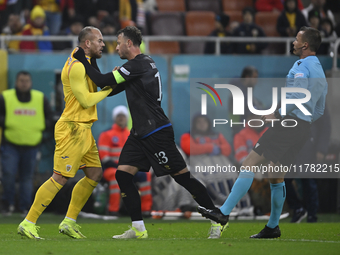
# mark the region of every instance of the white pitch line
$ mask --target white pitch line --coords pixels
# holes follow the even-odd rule
[[[340,243],[340,241],[336,241],[320,240],[316,240],[300,239],[276,239],[278,240],[285,241],[300,242],[311,242],[326,243]]]

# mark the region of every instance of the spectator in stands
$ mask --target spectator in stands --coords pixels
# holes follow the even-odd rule
[[[49,102],[42,92],[32,89],[32,81],[30,73],[23,71],[17,73],[15,84],[15,88],[6,90],[0,95],[0,126],[3,130],[3,138],[1,146],[1,150],[2,182],[4,191],[2,195],[2,213],[8,216],[14,211],[15,205],[16,178],[18,177],[20,186],[19,191],[19,206],[17,209],[22,213],[26,213],[32,201],[33,189],[33,180],[34,172],[36,167],[38,150],[43,137],[43,131],[52,127],[52,112],[50,108]]]
[[[211,155],[223,155],[227,157],[231,154],[231,147],[230,145],[221,133],[216,133],[212,131],[211,122],[207,116],[203,115],[196,115],[192,121],[191,132],[183,134],[181,138],[180,145],[184,152],[188,155],[200,155],[204,154]]]
[[[130,133],[127,126],[129,115],[128,109],[124,105],[119,105],[113,109],[112,116],[114,123],[110,130],[102,132],[99,137],[98,144],[99,154],[104,172],[102,177],[109,182],[110,195],[108,208],[110,215],[118,216],[120,207],[120,190],[115,175],[117,170],[119,157],[122,149]],[[134,177],[135,182],[139,188],[141,199],[141,205],[143,216],[150,216],[152,205],[151,182],[151,172],[138,172]]]
[[[45,12],[46,16],[46,24],[50,31],[51,36],[52,35],[56,35],[59,33],[62,26],[62,15],[65,8],[67,8],[68,17],[71,18],[75,16],[75,13],[74,4],[73,0],[48,0],[50,1],[42,0],[35,0],[36,4],[41,6]]]
[[[282,0],[256,0],[255,5],[255,7],[257,11],[272,12],[280,12],[284,10],[284,5]],[[302,3],[301,0],[297,0],[297,6],[299,10],[302,10],[304,8]]]
[[[229,20],[229,16],[225,14],[222,13],[221,15],[217,15],[216,18],[215,24],[216,28],[209,36],[220,37],[224,37],[229,36],[231,35],[229,31],[228,30]],[[230,43],[222,42],[220,45],[220,52],[221,54],[225,54],[232,53],[232,46]],[[215,54],[215,42],[207,42],[205,45],[204,53],[207,54]]]
[[[302,26],[307,26],[307,23],[305,18],[297,6],[297,0],[285,0],[284,5],[284,9],[279,17],[277,21],[277,30],[280,35],[284,37],[295,37],[297,33],[297,31],[299,31]]]
[[[84,27],[84,21],[82,17],[78,15],[75,15],[70,21],[70,25],[59,33],[59,35],[64,36],[78,36],[81,31]],[[53,42],[53,49],[56,50],[62,50],[69,49],[73,48],[73,45],[71,41],[69,41],[61,42],[63,41]]]
[[[233,35],[234,36],[245,37],[264,37],[266,36],[262,28],[255,24],[254,21],[254,17],[255,13],[254,9],[250,7],[245,7],[242,12],[243,16],[243,22],[234,30]],[[266,43],[234,43],[233,46],[233,51],[234,53],[245,54],[260,54],[262,50],[266,47]]]
[[[116,35],[116,33],[119,29],[119,25],[117,21],[111,16],[108,16],[104,17],[101,23],[100,27],[101,33],[102,31],[103,36],[111,36]],[[104,41],[105,45],[103,52],[103,53],[107,53],[112,54],[114,53],[117,45],[116,41],[108,41],[106,40]]]
[[[332,22],[334,27],[335,25],[336,27],[335,19],[333,14],[331,10],[326,8],[325,4],[326,2],[326,0],[311,0],[311,4],[306,8],[302,10],[302,12],[308,22],[309,16],[309,12],[313,10],[313,9],[317,9],[318,10],[320,14],[320,18],[323,18],[328,17]]]
[[[97,13],[97,0],[73,0],[74,2],[75,11],[76,15],[82,16],[84,20],[85,24],[83,25],[87,26],[91,24],[88,21],[90,17],[96,17]],[[98,27],[100,26],[95,26]]]
[[[33,0],[3,0],[1,1],[0,2],[0,30],[2,30],[6,25],[8,21],[9,16],[12,14],[16,14],[22,17],[22,21],[21,19],[22,24],[25,24],[29,19],[29,15],[31,7],[32,1]]]
[[[306,171],[307,164],[323,164],[328,151],[329,143],[330,145],[331,123],[331,117],[326,107],[323,115],[316,121],[311,124],[311,134],[310,138],[306,143],[300,152],[295,165],[302,167],[302,172]],[[319,204],[318,189],[316,180],[312,178],[308,178],[299,179],[302,185],[303,197],[303,202],[299,199],[293,186],[292,182],[294,179],[285,178],[287,197],[287,202],[289,206],[293,211],[293,215],[291,221],[293,223],[298,223],[307,216],[307,222],[312,223],[317,221],[317,213]]]
[[[104,0],[98,0],[97,3],[97,15],[96,15],[99,21],[102,21],[104,17],[110,16],[120,11],[120,7],[123,7],[123,2],[129,2],[129,0],[110,1]]]
[[[322,37],[324,38],[328,36],[321,26],[321,17],[320,13],[318,9],[312,9],[308,14],[308,21],[311,27],[312,27],[319,30]],[[323,43],[322,43],[317,51],[317,54],[321,55],[325,55],[328,54],[329,48],[329,44]]]
[[[36,5],[32,10],[30,16],[31,21],[30,23],[25,25],[23,29],[22,35],[40,35],[45,36],[50,35],[48,28],[45,25],[45,20],[46,16],[44,10],[38,5]],[[25,51],[51,51],[52,49],[52,43],[49,41],[21,41],[20,44],[20,50]]]
[[[326,18],[322,18],[320,24],[322,29],[325,33],[325,37],[333,36],[334,34],[334,27],[332,22],[327,16]]]
[[[335,31],[334,32],[334,27],[332,22],[327,16],[326,18],[322,18],[320,22],[320,26],[322,30],[320,32],[322,37],[332,39],[334,39],[334,41],[337,37],[337,35]],[[323,47],[325,47],[325,51],[324,49],[325,54],[328,54],[334,51],[334,42],[330,42],[332,43],[325,43],[320,45]]]
[[[2,33],[2,35],[21,35],[23,27],[21,22],[20,20],[20,16],[17,14],[10,14],[7,25],[3,30]],[[19,48],[20,42],[21,41],[8,41],[6,44],[6,46],[7,50],[11,52],[15,52],[19,51],[20,47]]]

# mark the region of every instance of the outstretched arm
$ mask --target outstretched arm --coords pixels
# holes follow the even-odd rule
[[[106,86],[110,86],[115,85],[124,81],[119,80],[118,82],[115,77],[119,75],[122,78],[119,74],[117,70],[104,74],[101,73],[97,70],[87,61],[84,50],[80,47],[78,47],[78,51],[77,51],[72,55],[81,62],[84,66],[87,74],[90,78],[98,87],[102,88]],[[117,72],[117,74],[114,73]]]
[[[108,86],[103,88],[101,91],[97,92],[90,92],[88,86],[85,76],[85,70],[83,66],[79,63],[75,63],[77,64],[73,65],[69,75],[71,89],[74,95],[82,107],[86,109],[96,104],[102,100],[111,93],[112,89],[112,88]]]

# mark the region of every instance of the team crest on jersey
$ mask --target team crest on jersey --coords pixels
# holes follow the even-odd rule
[[[304,77],[304,74],[302,73],[296,73],[294,77],[294,78],[303,77]]]
[[[123,67],[122,66],[119,70],[125,74],[125,75],[129,75],[131,73]]]
[[[115,144],[117,144],[119,142],[119,138],[117,136],[113,136],[112,138],[112,142]]]
[[[152,69],[156,69],[157,68],[155,63],[150,63],[150,64],[152,68]]]
[[[69,172],[72,168],[72,166],[68,164],[66,166],[66,171]]]

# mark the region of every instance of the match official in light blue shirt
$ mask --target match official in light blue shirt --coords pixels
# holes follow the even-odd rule
[[[307,89],[299,92],[286,92],[286,99],[298,99],[302,104],[280,104],[288,106],[271,114],[261,117],[262,121],[270,122],[274,119],[280,119],[275,124],[266,131],[258,141],[252,150],[243,162],[241,167],[239,176],[233,186],[230,194],[225,202],[219,210],[210,210],[200,206],[199,205],[198,210],[202,215],[223,225],[228,224],[229,219],[229,215],[238,202],[247,192],[251,186],[254,178],[254,172],[263,172],[264,167],[266,167],[270,183],[271,193],[271,212],[269,220],[265,227],[257,234],[251,236],[251,238],[277,238],[281,236],[281,232],[278,224],[286,196],[286,191],[284,177],[286,173],[283,169],[287,169],[295,163],[297,155],[306,142],[309,137],[311,123],[323,115],[327,90],[327,84],[323,69],[315,54],[321,43],[321,39],[320,32],[316,29],[309,27],[302,27],[298,33],[294,42],[294,55],[298,56],[299,60],[294,63],[287,76],[286,87]],[[292,127],[288,127],[283,124],[289,119],[293,120],[298,124]],[[303,100],[310,92],[310,100]],[[282,109],[286,110],[285,116],[281,116]],[[270,171],[270,169],[278,170],[278,172]],[[306,109],[308,114],[303,114]]]

